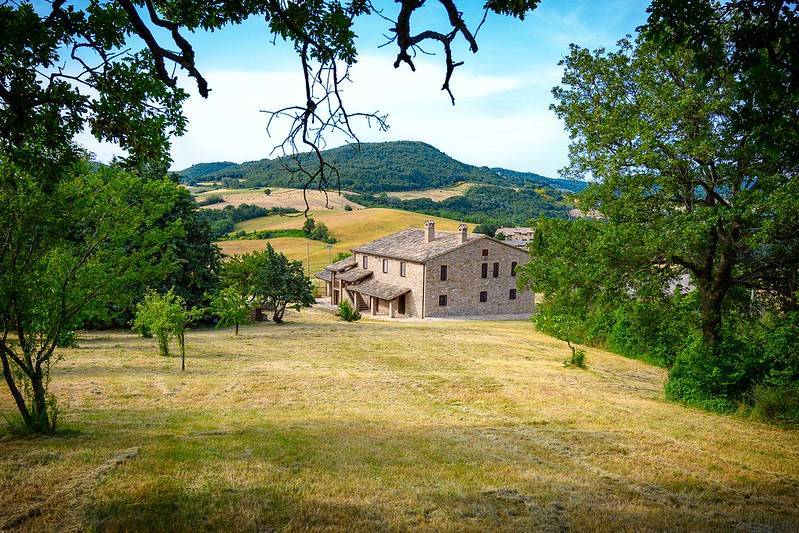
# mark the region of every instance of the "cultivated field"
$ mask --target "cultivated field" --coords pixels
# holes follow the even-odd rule
[[[412,227],[422,228],[425,220],[432,219],[436,221],[436,229],[444,231],[456,231],[459,222],[447,219],[399,210],[380,208],[371,208],[350,211],[336,210],[323,210],[315,211],[310,214],[317,223],[325,223],[329,228],[332,235],[339,239],[330,249],[322,242],[299,238],[277,238],[268,240],[245,240],[225,241],[218,243],[224,253],[230,255],[264,249],[267,242],[291,258],[306,262],[309,254],[312,272],[320,270],[329,264],[329,258],[364,243],[400,230]],[[242,222],[235,228],[250,231],[273,229],[302,228],[305,218],[296,216],[269,216]],[[470,231],[474,228],[474,224],[469,224]]]
[[[393,197],[404,200],[426,198],[439,202],[446,199],[457,196],[462,196],[470,188],[476,184],[465,182],[449,188],[425,189],[408,191],[388,192],[387,195]]]
[[[262,189],[220,189],[205,192],[197,195],[197,199],[200,200],[210,195],[221,195],[225,201],[205,207],[212,209],[221,209],[228,205],[237,206],[241,204],[255,205],[266,208],[277,207],[292,207],[304,212],[306,206],[301,189],[275,188],[270,188],[272,192],[267,196]],[[308,204],[312,210],[327,209],[343,209],[346,204],[355,209],[363,208],[359,204],[352,202],[335,192],[329,192],[326,199],[324,192],[316,190],[307,190],[307,196]]]
[[[228,330],[193,331],[187,335],[187,371],[180,372],[178,358],[159,358],[155,342],[122,331],[81,334],[78,348],[67,350],[54,370],[52,389],[60,399],[67,434],[58,437],[0,441],[0,530],[57,531],[108,530],[112,531],[429,530],[515,531],[532,530],[796,530],[799,524],[799,434],[744,420],[687,409],[662,400],[663,370],[590,348],[587,371],[565,369],[561,362],[567,351],[562,342],[534,332],[528,322],[339,322],[330,314],[312,311],[289,315],[287,325],[260,324],[244,327],[238,339]],[[0,409],[10,413],[11,400],[3,394]]]

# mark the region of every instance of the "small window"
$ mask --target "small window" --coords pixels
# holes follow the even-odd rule
[[[440,270],[440,280],[445,282],[448,278],[448,272],[447,265],[441,265]]]
[[[499,264],[498,262],[494,262],[493,265],[493,277],[496,278],[499,276]]]
[[[447,306],[447,295],[440,295],[438,300],[439,304],[439,306]]]
[[[511,263],[511,276],[514,277],[516,276],[516,272],[517,262],[516,263],[515,261]]]
[[[479,295],[479,301],[482,302],[487,302],[487,291],[481,291]]]
[[[514,288],[509,290],[509,299],[511,300],[515,300],[517,295],[517,290]]]
[[[488,255],[488,249],[482,249],[482,255],[483,257],[487,257]]]
[[[483,263],[481,266],[481,277],[483,278],[487,278],[488,276],[488,265],[487,263]]]
[[[404,262],[400,262],[400,264],[399,273],[401,277],[405,277],[406,275],[406,263]]]
[[[383,273],[388,273],[389,267],[389,263],[388,259],[383,259],[382,264],[382,269]]]
[[[368,268],[368,258],[367,256],[363,256],[362,261],[362,265],[364,269]]]

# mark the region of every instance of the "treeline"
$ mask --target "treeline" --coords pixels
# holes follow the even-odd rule
[[[233,234],[225,235],[223,239],[228,240],[257,240],[284,237],[303,238],[323,242],[330,244],[337,242],[336,238],[330,234],[328,227],[323,223],[316,223],[312,217],[306,218],[302,229],[275,229],[259,230],[248,232],[241,230]]]
[[[236,224],[243,221],[266,216],[277,215],[297,214],[300,212],[294,208],[288,207],[278,207],[266,208],[258,206],[246,204],[242,204],[238,206],[228,205],[221,209],[203,209],[199,211],[199,218],[208,223],[213,238],[217,240],[224,238],[230,233],[234,231]]]
[[[427,198],[404,200],[383,194],[375,195],[368,194],[354,195],[344,195],[349,199],[367,207],[387,207],[480,224],[491,224],[501,226],[526,225],[531,220],[539,217],[568,218],[568,206],[564,199],[563,193],[552,189],[542,189],[529,185],[519,188],[488,185],[470,187],[464,195],[452,197],[437,202]]]

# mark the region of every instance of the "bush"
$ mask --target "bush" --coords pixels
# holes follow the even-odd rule
[[[354,209],[348,204],[344,206],[344,210],[347,211],[351,211]]]
[[[799,423],[799,386],[771,386],[759,384],[754,387],[751,397],[752,406],[751,411],[752,416],[768,422],[786,423],[795,424]]]
[[[564,366],[568,368],[569,367],[574,367],[582,369],[586,369],[586,355],[583,350],[572,347],[571,346],[572,352],[571,358],[564,361]]]
[[[349,322],[353,322],[358,320],[362,318],[361,313],[352,307],[352,305],[347,301],[345,300],[340,303],[338,307],[338,311],[337,315],[343,320]]]
[[[206,206],[224,202],[224,198],[220,195],[216,194],[211,194],[202,199],[198,200],[197,203],[198,206]]]

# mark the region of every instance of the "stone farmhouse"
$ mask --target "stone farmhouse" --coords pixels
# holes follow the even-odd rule
[[[533,313],[535,304],[532,291],[519,291],[516,286],[516,269],[528,262],[527,252],[484,235],[469,234],[466,224],[461,224],[457,232],[436,232],[434,221],[426,221],[424,229],[407,229],[354,248],[352,256],[330,265],[315,275],[326,282],[326,295],[334,306],[346,299],[357,309],[373,314],[393,317],[441,317]]]
[[[534,238],[534,230],[529,227],[505,227],[497,229],[495,235],[498,237],[502,237],[504,243],[526,249],[530,242],[532,242]]]

